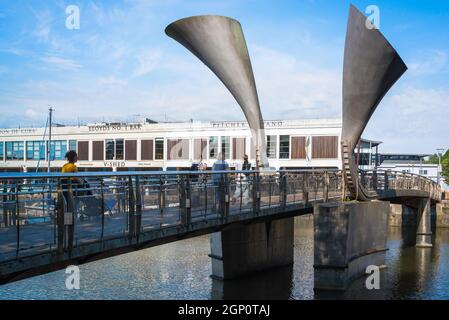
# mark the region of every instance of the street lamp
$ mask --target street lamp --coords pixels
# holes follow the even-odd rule
[[[444,151],[444,149],[442,148],[438,148],[436,149],[437,153],[439,162],[438,161],[437,178],[437,184],[440,185],[440,180],[441,164],[441,157]]]

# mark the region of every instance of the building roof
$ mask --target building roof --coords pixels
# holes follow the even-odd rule
[[[383,143],[382,141],[378,141],[372,140],[362,138],[360,139],[361,147],[367,147],[372,146],[370,147],[375,147]]]

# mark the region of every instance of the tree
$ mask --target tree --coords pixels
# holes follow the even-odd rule
[[[446,182],[449,182],[449,154],[447,153],[446,152],[445,157],[442,158],[442,164],[441,162],[442,167],[442,171],[441,174],[444,178]]]
[[[434,155],[429,156],[429,160],[424,161],[425,164],[438,164],[439,162],[438,155],[436,154],[432,154]]]

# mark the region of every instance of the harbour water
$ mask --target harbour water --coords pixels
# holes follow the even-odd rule
[[[0,299],[187,299],[353,299],[449,299],[449,229],[440,229],[434,231],[434,247],[430,249],[418,249],[413,246],[414,231],[391,226],[389,230],[386,264],[387,268],[381,272],[380,290],[368,290],[365,286],[365,277],[357,279],[346,292],[313,292],[313,221],[311,216],[296,218],[295,229],[295,260],[293,266],[281,268],[232,281],[221,282],[210,278],[211,270],[209,254],[209,236],[203,236],[143,250],[86,264],[80,266],[80,290],[67,290],[65,284],[67,276],[63,270],[1,286],[0,287]]]

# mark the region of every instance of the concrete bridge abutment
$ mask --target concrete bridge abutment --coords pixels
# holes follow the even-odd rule
[[[252,273],[293,264],[294,230],[294,218],[285,218],[287,219],[274,220],[267,222],[261,222],[235,227],[215,233],[210,235],[212,267],[212,278],[221,280],[232,279]]]
[[[385,263],[389,208],[389,202],[374,201],[370,202],[350,202],[319,204],[314,207],[314,288],[318,290],[345,290],[353,280],[365,274],[367,266],[373,265],[380,268],[384,267]]]

